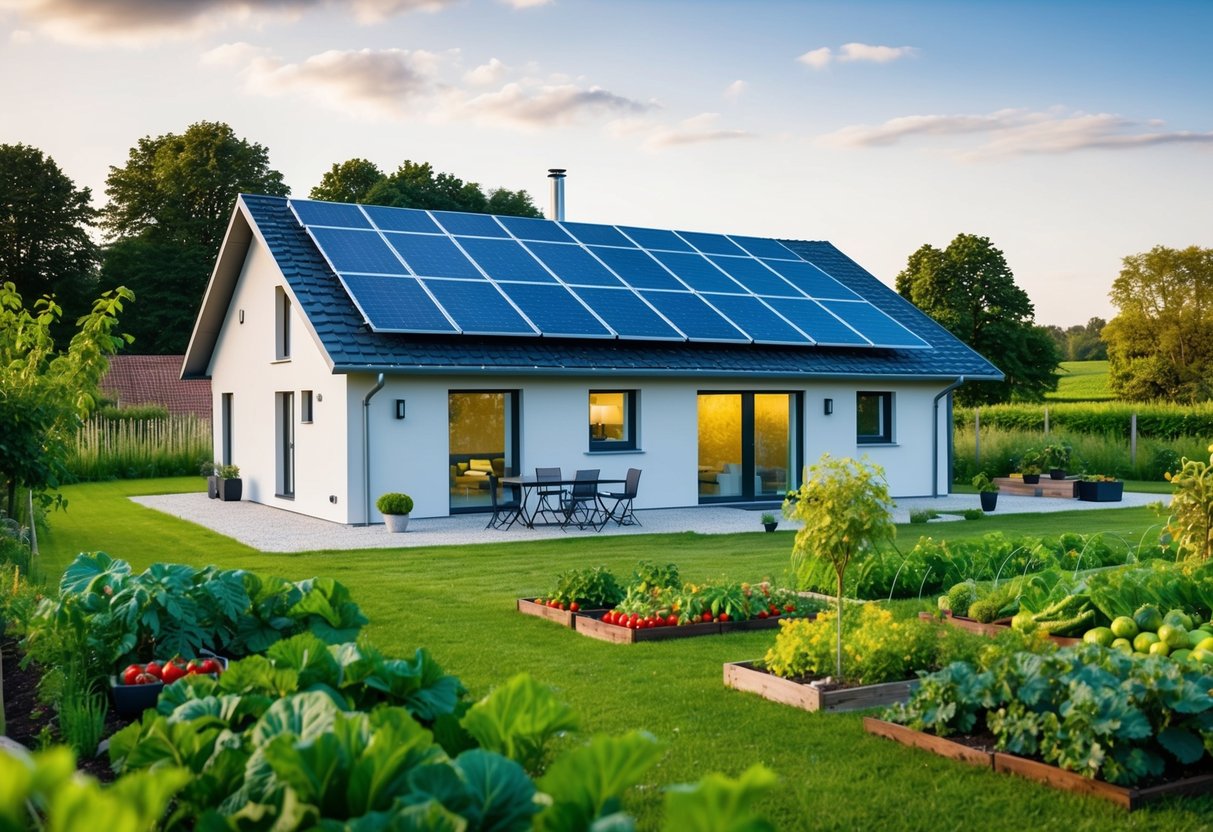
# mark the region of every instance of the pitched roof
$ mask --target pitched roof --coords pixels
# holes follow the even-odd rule
[[[164,406],[170,414],[191,414],[210,421],[212,414],[211,382],[206,379],[181,380],[182,355],[127,355],[119,354],[110,358],[108,371],[101,381],[100,388],[107,397],[115,400],[119,407],[150,404]]]
[[[740,345],[590,339],[423,335],[373,332],[282,198],[242,195],[208,292],[185,362],[185,377],[205,376],[218,329],[217,320],[225,311],[251,234],[238,223],[242,208],[271,253],[336,372],[478,374],[489,373],[596,375],[861,377],[999,380],[1003,376],[998,369],[827,242],[782,241],[796,252],[868,300],[930,344],[932,348],[912,350],[808,346]]]

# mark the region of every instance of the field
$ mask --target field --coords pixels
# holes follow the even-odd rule
[[[718,770],[735,776],[757,761],[779,773],[781,785],[762,807],[779,829],[1117,830],[1136,829],[1197,830],[1213,827],[1213,799],[1187,799],[1129,815],[1100,802],[1057,793],[1027,782],[971,769],[863,734],[859,715],[809,714],[723,688],[721,663],[760,657],[774,637],[762,632],[624,646],[594,641],[513,610],[514,599],[546,590],[554,573],[569,567],[605,564],[625,578],[639,559],[675,562],[689,581],[723,575],[746,580],[784,574],[789,561],[792,533],[707,536],[692,534],[558,540],[536,544],[505,544],[421,549],[267,555],[207,530],[130,503],[127,495],[201,489],[196,478],[82,484],[63,489],[71,504],[67,513],[52,516],[52,530],[40,540],[45,573],[54,576],[78,551],[102,549],[141,568],[160,560],[245,568],[295,579],[327,574],[346,583],[372,622],[364,633],[380,648],[400,656],[424,645],[478,697],[513,674],[524,671],[556,689],[580,716],[583,734],[644,728],[662,740],[667,753],[645,787],[630,798],[645,830],[657,827],[660,788]],[[1157,518],[1145,508],[1040,515],[1007,515],[925,528],[936,536],[978,535],[995,530],[1038,534],[1107,531],[1134,538],[1156,528]],[[899,529],[903,544],[925,532],[921,525]]]
[[[1080,361],[1062,362],[1059,368],[1060,379],[1057,391],[1046,394],[1046,400],[1059,402],[1100,401],[1112,400],[1116,397],[1110,391],[1108,381],[1108,361]]]

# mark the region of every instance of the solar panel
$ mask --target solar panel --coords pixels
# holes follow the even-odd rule
[[[492,278],[497,280],[518,281],[555,284],[556,280],[522,245],[513,240],[472,238],[466,237],[459,240],[460,244],[471,258]]]
[[[747,342],[751,340],[711,307],[700,296],[690,293],[674,292],[642,291],[641,295],[680,330],[693,340]]]
[[[821,304],[876,345],[887,347],[910,348],[924,348],[930,346],[888,315],[866,301],[857,301],[853,302],[824,300]]]
[[[364,205],[363,209],[377,228],[387,231],[395,231],[440,234],[444,232],[426,212],[420,210],[369,205]]]
[[[536,331],[502,295],[495,285],[487,281],[477,281],[426,279],[423,283],[452,318],[464,333],[494,335],[536,335]]]
[[[616,288],[576,287],[573,291],[583,299],[622,339],[669,340],[685,341],[685,336],[668,323],[630,289]]]
[[[516,237],[523,240],[571,243],[576,242],[559,225],[552,221],[543,219],[520,217],[501,216],[497,219]]]
[[[305,226],[326,226],[342,228],[355,228],[370,229],[371,225],[361,211],[359,205],[316,201],[292,201],[290,205],[300,223]]]
[[[858,295],[812,264],[801,261],[764,260],[765,263],[806,294],[816,299],[838,299],[861,300]]]
[[[590,250],[617,274],[626,277],[626,281],[634,288],[678,290],[685,291],[687,287],[674,277],[647,253],[634,248],[628,249],[601,247],[590,247]]]
[[[701,292],[746,293],[741,286],[724,274],[701,255],[664,252],[653,252],[654,256],[664,264],[688,286],[692,289]]]
[[[309,231],[336,273],[344,272],[405,275],[409,273],[377,231],[318,227],[310,227]]]
[[[621,282],[596,260],[582,246],[547,243],[529,243],[528,248],[554,273],[566,283],[576,285],[620,286]]]
[[[672,231],[665,230],[620,226],[619,229],[644,249],[686,252],[694,252],[693,248],[684,240]]]
[[[706,254],[731,255],[744,255],[747,253],[722,234],[714,234],[680,231],[676,232],[699,251]]]
[[[370,327],[379,331],[602,337],[908,349],[931,345],[844,284],[776,240],[756,237],[473,214],[291,199],[289,207],[338,276]]]
[[[340,275],[341,279],[347,290],[374,329],[380,331],[447,334],[458,332],[415,278],[360,275]]]
[[[508,233],[501,227],[491,215],[442,211],[432,211],[432,216],[446,231],[453,235],[481,236],[486,237],[508,237]]]
[[[612,226],[573,222],[564,222],[562,227],[580,242],[589,245],[598,245],[624,247],[635,247],[635,244]]]
[[[807,345],[812,341],[765,305],[757,297],[734,295],[710,295],[705,297],[708,302],[755,341],[765,343]]]
[[[757,295],[792,297],[803,297],[802,293],[757,260],[750,258],[719,256],[711,256],[707,258],[750,291]]]
[[[502,284],[501,289],[523,312],[544,335],[576,337],[613,337],[614,333],[608,329],[565,287],[557,285],[544,285],[521,283]]]
[[[446,277],[483,279],[482,275],[468,259],[448,237],[442,236],[389,232],[384,235],[417,275],[428,277]]]
[[[834,346],[871,346],[866,339],[845,325],[815,301],[807,299],[777,298],[770,298],[765,301],[799,329],[807,334],[819,345]]]

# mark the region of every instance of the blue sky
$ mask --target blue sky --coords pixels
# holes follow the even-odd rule
[[[103,201],[105,175],[141,136],[177,132],[198,120],[228,121],[243,138],[262,143],[296,195],[304,196],[332,163],[361,155],[389,171],[408,158],[485,185],[527,189],[545,207],[547,167],[568,167],[567,216],[579,220],[831,241],[890,285],[911,252],[926,242],[942,247],[960,232],[986,235],[1003,251],[1042,322],[1068,325],[1114,314],[1106,295],[1124,257],[1156,245],[1213,247],[1213,48],[1213,2],[775,2],[524,0],[0,0],[0,142],[36,145]]]

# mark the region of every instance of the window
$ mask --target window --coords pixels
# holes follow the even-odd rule
[[[313,423],[313,391],[309,390],[301,390],[300,413],[300,421],[303,423]]]
[[[636,446],[636,391],[589,391],[589,451],[635,450]]]
[[[291,334],[290,330],[291,310],[291,301],[283,287],[276,287],[275,294],[275,360],[288,360],[291,355]]]
[[[893,394],[888,392],[861,392],[857,392],[857,442],[861,444],[889,444],[893,443],[892,424],[892,402]]]
[[[294,422],[294,392],[288,391],[276,393],[277,415],[277,463],[276,496],[293,499],[295,493]]]

